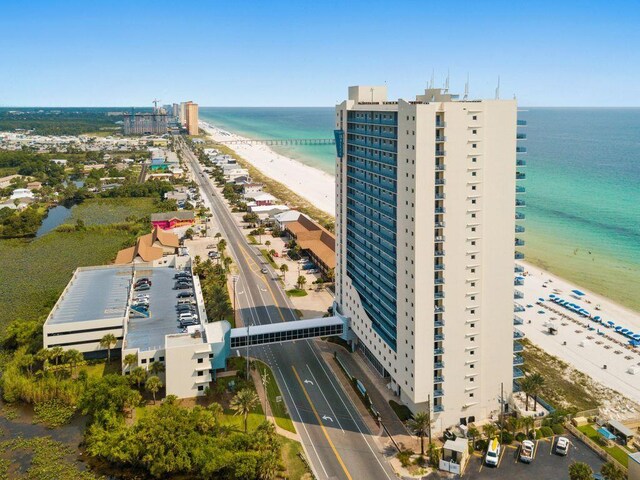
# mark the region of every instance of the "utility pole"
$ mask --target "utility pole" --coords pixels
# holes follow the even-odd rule
[[[500,407],[500,426],[501,430],[500,431],[500,443],[502,444],[503,439],[504,421],[504,397],[503,382],[501,382],[501,386]]]
[[[432,442],[431,421],[431,396],[429,393],[428,398],[428,428],[429,446],[431,446]]]
[[[268,377],[268,373],[265,368],[261,377],[261,378],[265,400],[265,408],[264,406],[265,420],[267,417],[267,389]]]
[[[236,289],[237,282],[239,278],[237,274],[232,277],[233,284],[233,288],[234,304],[233,308],[234,322],[234,328],[237,324],[237,317],[236,313],[237,309],[237,287]]]
[[[249,378],[249,349],[250,335],[249,330],[250,326],[248,324],[247,327],[247,331],[246,352],[246,379],[248,382]]]

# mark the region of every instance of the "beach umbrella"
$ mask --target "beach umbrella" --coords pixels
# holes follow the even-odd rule
[[[635,334],[631,337],[635,340],[640,340],[640,334]]]
[[[630,338],[633,338],[634,332],[632,331],[628,331],[625,335]]]
[[[620,332],[621,331],[623,327],[619,325],[617,327],[616,325],[614,329],[616,332]]]
[[[550,294],[549,297],[552,298],[556,298],[556,295],[554,294]]]
[[[607,324],[612,327],[613,326],[615,325],[615,322],[611,321],[607,321]]]
[[[572,290],[572,293],[574,293],[579,296],[583,296],[586,294],[578,290]]]
[[[597,316],[593,317],[593,320],[598,321],[602,320],[601,319],[601,317],[600,316]]]
[[[628,329],[624,328],[623,327],[620,331],[620,333],[623,333],[621,334],[626,335],[629,331]]]
[[[541,302],[544,302],[545,300],[545,299],[540,297],[540,298],[537,299]]]

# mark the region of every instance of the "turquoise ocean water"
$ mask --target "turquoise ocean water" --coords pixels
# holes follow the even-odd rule
[[[531,108],[519,113],[519,117],[529,124],[521,130],[529,137],[519,144],[527,147],[527,166],[522,169],[527,174],[525,199],[527,203],[524,240],[527,260],[582,286],[607,296],[640,311],[640,109],[576,108]],[[328,138],[332,137],[334,108],[205,108],[200,109],[202,119],[230,131],[252,138]],[[288,147],[274,147],[278,152],[330,173],[334,173],[335,150],[333,146],[292,146]]]

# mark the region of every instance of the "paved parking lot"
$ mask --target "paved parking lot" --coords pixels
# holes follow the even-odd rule
[[[535,458],[530,464],[524,464],[518,460],[519,449],[516,443],[503,449],[498,468],[488,467],[483,464],[483,458],[474,455],[468,465],[462,478],[472,480],[496,479],[501,480],[523,479],[548,480],[559,480],[568,479],[568,467],[573,461],[583,462],[590,465],[594,472],[598,472],[604,462],[589,448],[572,435],[567,434],[571,444],[567,457],[558,456],[553,453],[556,437],[536,441]]]

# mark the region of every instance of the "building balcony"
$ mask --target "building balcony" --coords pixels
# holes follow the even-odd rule
[[[514,367],[513,370],[513,378],[515,379],[519,379],[524,377],[524,373],[521,369]]]
[[[527,148],[526,147],[522,147],[518,146],[516,148],[516,153],[525,153],[527,152]]]
[[[434,340],[437,341],[443,341],[445,337],[445,335],[443,334],[438,334],[434,335]]]
[[[514,292],[514,299],[522,299],[524,298],[524,294],[520,291],[516,290]]]
[[[518,353],[524,351],[524,348],[522,344],[516,341],[514,342],[513,343],[513,351],[514,353]]]
[[[515,241],[515,246],[525,246],[525,241],[522,239],[516,238]]]
[[[435,292],[434,295],[434,299],[444,299],[445,297],[445,293],[443,292]]]
[[[524,360],[522,356],[518,355],[515,355],[513,359],[513,365],[515,366],[519,366],[524,364]]]
[[[516,212],[515,217],[516,220],[521,220],[525,219],[525,214],[522,212]]]
[[[516,180],[522,180],[526,179],[526,174],[521,172],[516,172]]]
[[[522,133],[518,132],[516,136],[516,139],[519,140],[525,140],[527,137],[526,133]]]
[[[445,282],[444,278],[435,278],[434,281],[434,285],[444,285],[445,283]]]
[[[436,178],[435,181],[435,185],[445,185],[445,179],[441,178]]]
[[[434,379],[434,383],[438,384],[439,383],[443,383],[444,381],[444,377],[442,376],[435,376]]]
[[[445,364],[443,361],[439,361],[441,362],[434,362],[434,370],[439,370],[444,368]]]
[[[522,120],[518,119],[517,122],[517,126],[525,126],[527,125],[527,121],[526,120]]]
[[[440,307],[436,306],[435,308],[434,306],[434,312],[437,313],[444,313],[445,310],[444,307]]]
[[[443,171],[447,168],[446,167],[445,165],[440,163],[436,163],[435,168],[436,171]]]
[[[434,252],[434,256],[437,257],[443,257],[445,255],[445,251],[443,250],[435,250]]]
[[[526,206],[526,201],[522,199],[516,199],[515,203],[516,207],[522,207]]]
[[[436,413],[443,412],[444,410],[444,406],[442,404],[438,404],[433,406],[433,411]]]
[[[526,188],[523,186],[516,186],[516,193],[519,194],[526,193]]]
[[[516,315],[514,315],[514,320],[513,324],[516,325],[522,325],[524,323],[522,318]]]
[[[435,154],[436,157],[441,157],[445,156],[445,152],[444,150],[436,149]]]
[[[439,222],[435,222],[435,228],[444,228],[445,226],[445,222],[441,221],[437,221]]]
[[[525,231],[525,227],[521,225],[516,225],[515,228],[515,233],[524,233]]]
[[[523,273],[525,270],[523,266],[519,265],[516,264],[514,268],[514,272],[517,273]]]
[[[445,237],[443,236],[436,236],[435,235],[434,240],[436,243],[440,243],[445,241]]]
[[[435,389],[434,392],[434,398],[439,398],[444,396],[444,390],[442,389]]]
[[[444,354],[444,348],[440,347],[434,349],[434,354],[435,356]]]
[[[525,337],[525,334],[521,331],[517,329],[514,329],[513,334],[513,338],[516,339],[520,339]]]
[[[435,196],[435,200],[444,200],[445,198],[445,194],[443,193],[436,193]]]
[[[516,251],[514,255],[514,257],[516,260],[520,260],[525,258],[525,257],[524,253],[517,251]]]
[[[436,123],[436,128],[445,128],[446,126],[446,122],[437,120]]]
[[[517,277],[515,278],[514,279],[514,286],[523,286],[524,284],[524,278],[522,277]]]
[[[434,266],[434,270],[437,271],[444,271],[445,267],[444,264],[435,264]]]
[[[525,308],[520,305],[516,303],[515,305],[514,303],[514,312],[524,312],[525,310]]]
[[[522,159],[517,159],[516,162],[516,166],[525,166],[527,165],[526,160]]]
[[[445,212],[445,208],[443,207],[437,207],[434,209],[434,213],[437,214],[444,214]]]
[[[435,141],[438,142],[444,142],[446,141],[446,137],[444,136],[438,135],[435,137]]]

